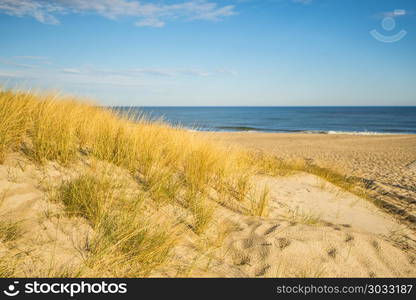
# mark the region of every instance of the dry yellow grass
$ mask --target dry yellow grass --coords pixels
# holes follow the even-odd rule
[[[189,211],[191,216],[190,227],[198,235],[202,235],[211,223],[215,208],[215,200],[226,198],[230,201],[247,202],[247,207],[254,204],[249,178],[257,172],[248,152],[229,148],[201,138],[197,134],[159,122],[151,122],[142,117],[134,122],[107,109],[68,97],[59,96],[55,94],[39,94],[24,92],[0,91],[0,159],[4,158],[9,152],[19,150],[36,163],[43,165],[49,161],[56,161],[64,166],[69,166],[84,156],[111,163],[127,170],[141,187],[147,201],[152,201],[159,209],[168,204],[174,203]],[[67,214],[86,218],[96,234],[95,239],[90,246],[92,254],[86,263],[96,268],[102,265],[102,273],[106,275],[108,270],[123,270],[123,265],[128,269],[116,272],[118,276],[146,276],[166,258],[173,243],[163,231],[151,232],[147,228],[156,228],[151,219],[147,219],[138,206],[139,199],[132,201],[119,193],[120,187],[113,183],[111,178],[99,178],[97,174],[80,174],[79,178],[66,182],[55,191],[54,199],[65,206]],[[261,215],[265,209],[265,197],[261,195],[255,213]],[[83,270],[76,273],[85,274]],[[164,228],[168,231],[173,228]]]
[[[77,216],[87,219],[94,231],[94,239],[86,246],[90,254],[81,269],[73,271],[65,270],[64,276],[148,276],[156,268],[165,262],[176,240],[172,236],[175,221],[158,226],[161,221],[150,217],[143,203],[151,203],[158,210],[173,203],[188,211],[191,216],[189,227],[200,237],[212,223],[216,202],[226,206],[234,202],[245,208],[249,215],[267,216],[268,190],[266,186],[261,194],[256,193],[250,179],[256,175],[285,175],[295,171],[307,171],[320,176],[347,189],[352,185],[341,176],[326,170],[302,164],[285,163],[272,157],[222,145],[203,138],[197,134],[159,122],[151,122],[144,117],[132,121],[109,110],[69,97],[64,97],[53,94],[40,94],[0,90],[0,164],[9,152],[20,151],[36,163],[41,165],[53,160],[64,166],[69,166],[83,157],[107,162],[126,170],[141,189],[140,193],[128,196],[120,192],[120,184],[107,174],[81,174],[78,178],[72,179],[56,189],[53,198],[64,206],[68,216]],[[11,271],[0,264],[0,276],[12,276]],[[15,229],[7,225],[1,228],[9,236]],[[46,276],[59,275],[60,270],[52,270]]]
[[[19,224],[15,222],[7,221],[0,221],[0,241],[5,242],[13,241],[14,240],[18,237],[20,233]]]
[[[21,142],[24,135],[28,128],[28,120],[31,107],[30,102],[31,97],[26,94],[10,92],[11,91],[2,91],[0,94],[0,162],[2,162],[7,151],[14,150],[18,147]]]
[[[144,276],[149,275],[151,271],[165,261],[175,241],[167,232],[172,229],[169,224],[160,220],[153,220],[145,217],[147,213],[144,208],[145,195],[134,193],[126,194],[123,183],[117,182],[117,178],[105,173],[98,174],[84,174],[60,186],[56,195],[55,200],[63,203],[68,214],[80,216],[88,220],[94,232],[93,236],[87,246],[90,253],[85,262],[84,269],[78,270],[80,275],[91,274],[98,276],[109,274],[113,276]]]

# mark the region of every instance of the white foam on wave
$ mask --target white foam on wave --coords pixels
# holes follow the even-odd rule
[[[384,133],[378,132],[364,131],[360,132],[350,131],[328,131],[327,134],[337,134],[354,135],[393,135],[396,133]]]
[[[274,133],[297,134],[322,134],[345,135],[364,135],[368,136],[379,135],[402,135],[413,134],[411,133],[390,133],[384,132],[362,131],[339,131],[331,130],[327,131],[321,130],[309,130],[288,132],[280,131],[274,131],[252,130],[211,130],[207,129],[195,128],[184,127],[185,130],[189,132],[229,132],[252,133]]]

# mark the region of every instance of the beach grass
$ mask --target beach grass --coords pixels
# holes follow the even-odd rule
[[[139,188],[139,193],[128,193],[128,188],[109,172],[100,173],[86,172],[62,183],[55,190],[53,200],[63,205],[68,217],[84,218],[95,232],[88,246],[89,255],[79,269],[71,272],[77,276],[150,276],[154,270],[166,263],[176,242],[176,230],[179,219],[168,222],[148,212],[162,211],[172,203],[186,210],[190,216],[188,225],[197,236],[203,235],[213,222],[217,202],[225,206],[234,202],[246,207],[250,215],[262,217],[267,216],[269,196],[269,191],[267,187],[257,194],[252,179],[256,175],[283,176],[299,171],[312,173],[348,190],[352,190],[356,183],[332,171],[303,163],[282,161],[270,155],[261,154],[248,150],[224,145],[179,127],[173,127],[160,121],[151,121],[143,116],[122,116],[108,108],[100,107],[73,97],[53,94],[0,90],[0,161],[4,160],[9,153],[18,151],[40,166],[52,160],[67,168],[84,157],[108,163],[126,171]],[[0,230],[8,240],[12,238],[16,228],[2,225]],[[3,275],[9,273],[4,268]]]
[[[1,220],[3,221],[0,221],[0,241],[5,242],[7,242],[12,241],[16,239],[21,235],[21,231],[18,222],[6,221]]]
[[[155,203],[158,208],[174,203],[179,204],[191,214],[190,228],[199,236],[210,226],[216,207],[209,196],[222,197],[225,193],[243,203],[249,192],[248,177],[256,171],[250,166],[249,155],[246,151],[232,149],[201,138],[197,134],[159,122],[151,122],[143,117],[132,120],[116,114],[110,109],[97,106],[66,96],[13,91],[0,91],[0,98],[0,156],[3,160],[9,153],[20,151],[35,163],[41,166],[52,160],[68,168],[83,156],[106,162],[126,170],[142,189],[145,201]],[[120,192],[124,188],[107,175],[87,173],[62,183],[56,190],[53,197],[56,202],[63,204],[68,217],[81,217],[88,221],[95,233],[88,262],[93,269],[100,267],[103,275],[109,270],[118,275],[146,276],[158,265],[162,264],[174,243],[167,233],[173,228],[156,226],[160,220],[154,221],[138,208],[139,199],[131,200]],[[122,269],[129,266],[129,271],[113,271]]]
[[[88,272],[97,275],[108,274],[112,276],[147,276],[155,268],[164,262],[168,256],[169,251],[174,244],[174,239],[169,235],[167,229],[172,230],[171,226],[158,219],[146,218],[143,204],[145,197],[138,193],[127,194],[123,188],[123,183],[119,182],[117,178],[109,174],[100,172],[98,178],[96,174],[85,174],[60,186],[55,199],[64,204],[67,214],[74,216],[80,216],[89,221],[94,232],[89,245],[89,256],[85,263],[89,270]]]

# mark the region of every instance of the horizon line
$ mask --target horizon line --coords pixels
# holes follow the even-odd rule
[[[174,107],[181,108],[179,107],[188,108],[215,108],[219,107],[228,108],[251,108],[256,107],[260,108],[265,107],[263,108],[283,107],[287,108],[300,107],[416,107],[416,105],[241,105],[243,106],[237,105],[152,105],[154,106],[148,105],[101,105],[107,107],[137,107],[150,108],[159,107],[163,108],[170,107]]]

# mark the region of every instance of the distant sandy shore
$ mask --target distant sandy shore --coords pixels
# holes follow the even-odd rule
[[[383,189],[383,193],[387,191],[404,204],[407,210],[416,210],[416,135],[356,135],[334,134],[297,134],[275,133],[241,132],[217,132],[207,134],[223,141],[273,153],[282,158],[302,158],[320,166],[327,167],[351,176],[356,176],[374,181],[377,185]]]

